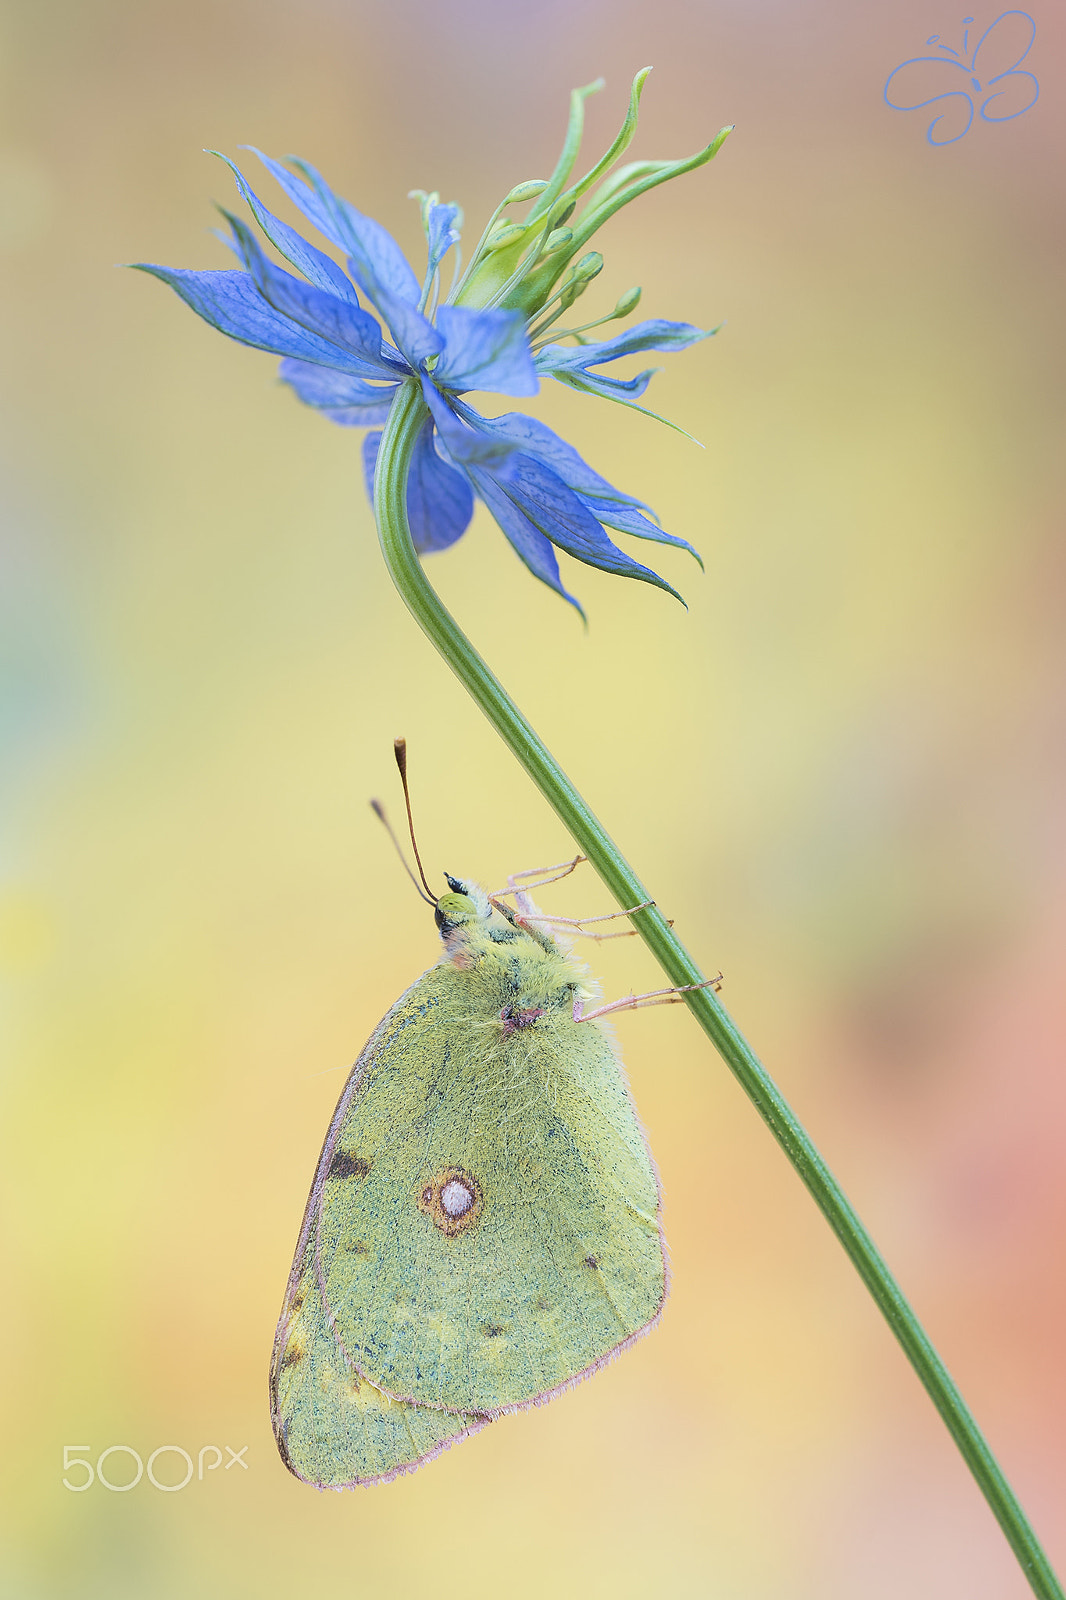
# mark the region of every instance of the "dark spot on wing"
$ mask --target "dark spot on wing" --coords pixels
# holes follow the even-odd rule
[[[357,1178],[362,1179],[370,1172],[371,1162],[348,1151],[338,1148],[333,1157],[328,1172],[329,1177],[338,1179]]]
[[[286,1348],[280,1364],[281,1370],[296,1364],[304,1358],[305,1350],[300,1344],[292,1343]]]
[[[599,1260],[595,1255],[590,1255],[585,1258],[584,1264],[591,1269],[597,1269],[599,1266]]]
[[[507,1330],[503,1325],[492,1323],[486,1323],[482,1325],[482,1331],[485,1337],[494,1338],[504,1334]]]

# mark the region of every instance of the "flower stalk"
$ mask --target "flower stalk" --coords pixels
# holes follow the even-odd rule
[[[1032,1528],[962,1396],[872,1239],[792,1109],[710,987],[689,990],[684,1001],[743,1088],[841,1243],[935,1405],[1016,1556],[1034,1594],[1041,1600],[1066,1600],[1065,1594]],[[392,404],[378,453],[374,487],[374,506],[381,547],[390,576],[410,612],[534,782],[621,909],[651,901],[650,894],[537,734],[469,641],[427,580],[413,542],[407,516],[407,477],[428,411],[417,381],[408,378]],[[631,914],[631,921],[673,986],[702,984],[706,977],[659,910],[651,904]]]

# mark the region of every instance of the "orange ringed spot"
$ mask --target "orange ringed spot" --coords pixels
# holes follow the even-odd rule
[[[446,1237],[453,1238],[475,1225],[482,1209],[483,1199],[480,1185],[476,1177],[464,1168],[449,1167],[433,1175],[432,1179],[420,1185],[417,1202],[418,1207]]]

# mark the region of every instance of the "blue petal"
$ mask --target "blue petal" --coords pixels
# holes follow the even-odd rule
[[[368,499],[372,507],[374,506],[374,494],[376,466],[382,435],[381,430],[367,433],[362,442],[362,459],[364,479],[364,485]]]
[[[336,195],[311,165],[294,157],[288,158],[304,177],[299,179],[278,162],[249,146],[276,179],[287,195],[324,236],[346,253],[355,257],[384,288],[411,304],[417,305],[420,295],[419,284],[400,247],[383,226],[359,212],[347,201]]]
[[[463,220],[461,208],[456,203],[435,203],[425,208],[424,221],[427,235],[428,255],[428,273],[429,279],[437,271],[448,250],[460,241],[459,226]]]
[[[275,311],[262,296],[249,274],[238,271],[191,271],[138,262],[134,266],[167,282],[192,309],[218,330],[246,344],[283,356],[315,363],[360,376],[378,375],[378,370],[360,358]]]
[[[550,344],[539,351],[535,359],[538,371],[554,373],[562,369],[596,366],[637,352],[651,349],[666,351],[680,350],[713,335],[718,329],[702,330],[686,323],[676,323],[661,319],[651,319],[640,323],[610,340],[570,346]]]
[[[336,215],[337,205],[334,197],[332,206],[306,182],[280,163],[253,146],[243,146],[255,154],[275,179],[288,197],[317,229],[336,246],[348,253],[350,246],[346,237],[342,236]]]
[[[364,426],[385,422],[399,384],[371,385],[360,378],[306,362],[289,359],[282,362],[279,373],[283,381],[289,384],[303,402],[321,411],[333,421],[343,426]]]
[[[349,258],[348,267],[356,281],[383,316],[399,348],[412,368],[418,369],[423,361],[441,352],[444,346],[444,338],[418,309],[404,298],[395,294],[377,279],[361,260],[353,256]]]
[[[455,391],[479,390],[497,392],[519,397],[535,395],[539,390],[539,380],[533,364],[523,313],[515,310],[483,310],[454,306],[441,306],[437,314],[437,326],[444,335],[445,350],[432,375],[435,383]]]
[[[469,525],[474,509],[474,495],[466,478],[442,460],[435,448],[433,423],[428,420],[415,445],[407,491],[407,509],[415,547],[420,553],[443,550],[458,540]]]
[[[502,436],[495,436],[482,426],[484,419],[467,407],[462,408],[467,422],[460,421],[433,382],[425,375],[422,380],[423,395],[432,414],[443,444],[449,456],[461,466],[494,464],[502,462],[512,455],[518,447],[515,442]]]
[[[239,192],[248,204],[264,233],[281,254],[317,288],[358,306],[358,298],[354,288],[342,270],[327,256],[305,240],[293,229],[272,214],[253,192],[237,166],[220,152],[214,152],[232,170]]]
[[[576,450],[543,423],[523,413],[509,413],[490,419],[482,417],[470,407],[462,404],[458,409],[463,418],[480,431],[510,442],[516,447],[543,459],[568,487],[584,495],[592,495],[646,511],[650,509],[645,503],[616,489],[586,463]]]
[[[474,499],[470,485],[465,477],[442,460],[434,447],[434,429],[432,419],[427,418],[415,444],[407,483],[406,502],[409,523],[415,549],[421,554],[440,551],[455,543],[465,531],[473,515]],[[381,434],[376,432],[367,436],[363,444],[363,464],[368,496],[373,504],[374,475]]]
[[[556,380],[582,392],[612,399],[633,398],[643,395],[652,377],[661,369],[656,368],[647,370],[628,380],[609,378],[601,374],[572,369],[558,369],[551,374]]]
[[[492,470],[477,469],[478,478],[491,478],[511,503],[521,511],[530,523],[555,544],[584,563],[615,574],[635,578],[661,588],[680,600],[675,590],[654,572],[635,561],[613,544],[600,524],[577,495],[549,468],[535,457],[517,452],[501,466]]]
[[[512,546],[530,571],[538,578],[570,602],[584,618],[584,612],[579,603],[562,585],[557,560],[551,543],[487,470],[476,465],[466,469],[478,496],[487,507]]]
[[[322,337],[343,347],[362,359],[364,376],[396,376],[396,363],[383,358],[381,329],[373,317],[360,307],[314,287],[273,266],[260,247],[253,233],[241,220],[224,211],[233,231],[236,250],[266,301],[277,311]]]
[[[618,504],[611,500],[581,493],[580,498],[600,523],[610,528],[658,543],[685,549],[690,552],[702,568],[703,562],[697,550],[687,541],[664,531],[635,508]]]
[[[279,163],[254,150],[292,200],[330,240],[349,253],[348,269],[385,319],[399,348],[413,367],[443,349],[443,339],[417,309],[420,294],[419,285],[398,244],[379,223],[359,213],[350,203],[335,194],[312,166],[295,158],[289,158],[308,181],[296,177]]]
[[[640,514],[641,502],[623,494],[590,468],[573,449],[539,421],[516,412],[488,420],[460,402],[458,417],[427,377],[423,379],[423,391],[447,454],[464,470],[508,537],[512,536],[501,497],[523,516],[521,521],[584,562],[621,575],[639,578],[679,596],[665,581],[617,548],[605,533],[602,522],[647,539],[688,549],[699,560],[697,552],[687,542],[665,533]],[[549,576],[543,580],[558,588]]]
[[[562,587],[557,562],[550,541],[503,489],[498,481],[499,474],[517,454],[515,443],[501,437],[496,438],[459,420],[429,378],[422,379],[423,394],[431,411],[441,445],[465,474],[522,560],[533,574],[569,601],[585,617],[581,605]],[[479,424],[482,420],[474,413],[469,413]]]

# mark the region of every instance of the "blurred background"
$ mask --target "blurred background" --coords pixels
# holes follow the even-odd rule
[[[573,85],[607,77],[587,111],[588,160],[614,135],[635,69],[653,62],[633,158],[682,156],[736,123],[717,161],[623,212],[599,238],[608,266],[582,304],[594,316],[639,282],[643,314],[725,325],[716,338],[666,363],[648,401],[706,444],[553,384],[529,407],[705,554],[706,576],[680,551],[652,556],[690,603],[569,565],[591,627],[528,576],[485,513],[430,575],[708,969],[840,1177],[945,1356],[1055,1559],[1066,1563],[1066,982],[1062,420],[1063,14],[1034,2],[1039,102],[1028,114],[932,149],[925,113],[888,110],[882,84],[934,31],[959,46],[962,12],[942,3],[535,0],[8,0],[0,27],[3,794],[0,941],[4,994],[4,1595],[23,1600],[427,1594],[810,1600],[1022,1597],[1028,1588],[924,1394],[792,1170],[682,1007],[620,1018],[617,1030],[664,1181],[675,1285],[661,1330],[592,1382],[540,1411],[510,1418],[389,1488],[318,1496],[282,1469],[269,1430],[265,1375],[275,1320],[318,1149],[347,1066],[390,1003],[436,957],[436,935],[366,804],[374,793],[399,810],[390,741],[406,733],[426,864],[487,881],[571,850],[562,829],[409,619],[381,567],[354,434],[319,419],[276,382],[275,363],[208,330],[162,285],[114,263],[226,266],[210,201],[234,202],[230,176],[201,147],[300,152],[422,259],[414,186],[463,203],[470,241],[508,186],[551,170]],[[248,1452],[179,1492],[63,1488],[63,1456],[169,1445]],[[635,939],[594,950],[608,996],[657,986],[658,971]],[[571,915],[611,908],[588,868],[544,898]],[[121,1450],[103,1469],[119,1485],[134,1471]]]

